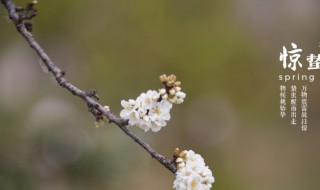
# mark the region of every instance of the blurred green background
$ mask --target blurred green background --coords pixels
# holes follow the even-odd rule
[[[141,92],[161,87],[158,77],[162,74],[176,74],[182,82],[182,90],[188,94],[185,103],[174,107],[171,113],[172,118],[168,125],[157,133],[148,132],[132,127],[133,131],[161,154],[169,158],[176,147],[193,150],[204,157],[207,165],[213,170],[216,181],[212,189],[263,190],[319,190],[320,162],[320,117],[319,83],[320,70],[311,71],[301,70],[300,73],[315,74],[315,83],[296,81],[290,83],[308,84],[308,131],[302,132],[299,125],[291,126],[288,118],[281,119],[279,115],[279,86],[284,83],[278,80],[278,74],[295,74],[283,69],[279,57],[283,45],[290,49],[290,43],[294,42],[303,50],[302,58],[311,53],[319,54],[320,21],[319,1],[313,0],[268,0],[195,1],[191,0],[120,1],[112,0],[101,1],[93,0],[48,1],[38,0],[39,15],[33,20],[34,26],[33,34],[57,65],[65,70],[67,79],[84,90],[97,89],[101,98],[100,102],[110,106],[113,112],[119,113],[121,109],[120,103],[122,99],[136,98]],[[94,119],[88,112],[84,102],[58,86],[51,75],[44,73],[39,65],[39,59],[9,21],[6,11],[1,4],[0,12],[0,190],[88,190],[116,190],[120,189],[155,190],[172,189],[174,176],[113,124],[96,129],[94,125]],[[16,0],[17,5],[23,5],[28,1]]]

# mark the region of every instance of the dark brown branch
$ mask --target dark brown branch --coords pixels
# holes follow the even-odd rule
[[[176,168],[172,165],[170,161],[155,151],[146,143],[134,134],[129,130],[127,128],[128,121],[121,118],[106,109],[100,104],[91,97],[96,98],[96,94],[89,93],[82,90],[66,80],[64,71],[57,67],[47,54],[36,41],[33,36],[28,30],[23,22],[23,17],[16,11],[20,9],[10,0],[1,0],[9,15],[10,20],[11,19],[19,33],[26,39],[30,47],[34,49],[45,65],[50,73],[54,76],[56,80],[61,87],[65,88],[74,95],[79,97],[83,99],[89,107],[94,109],[106,116],[109,120],[110,123],[113,123],[119,127],[131,138],[137,143],[141,146],[154,158],[174,174],[176,172]]]

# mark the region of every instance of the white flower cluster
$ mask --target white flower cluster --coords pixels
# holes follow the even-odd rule
[[[133,126],[135,125],[145,130],[145,132],[151,129],[154,133],[155,132],[159,131],[162,127],[166,126],[166,121],[170,120],[170,111],[172,107],[171,103],[165,100],[159,101],[160,94],[156,91],[150,89],[147,93],[143,93],[135,100],[130,99],[129,101],[122,100],[121,103],[124,109],[120,112],[120,116],[125,119],[129,119],[129,125]]]
[[[150,130],[150,129],[154,132],[159,131],[162,127],[166,126],[168,120],[170,120],[170,112],[173,103],[180,104],[187,95],[181,91],[180,82],[176,81],[176,78],[173,74],[168,77],[165,75],[163,75],[159,78],[164,85],[164,87],[158,91],[153,90],[149,90],[145,93],[139,95],[136,100],[131,99],[127,101],[123,100],[121,102],[122,107],[124,108],[120,113],[120,117],[128,120],[129,125],[134,126],[138,126],[146,132]]]
[[[194,151],[190,150],[188,151],[182,151],[179,156],[176,160],[177,167],[176,178],[174,182],[173,188],[177,190],[210,190],[211,187],[215,180],[212,174],[212,171],[206,166],[205,165],[204,159],[199,154],[195,154]]]

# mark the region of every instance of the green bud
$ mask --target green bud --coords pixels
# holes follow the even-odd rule
[[[107,117],[103,115],[102,118],[104,122],[109,122],[108,118]]]
[[[100,127],[100,122],[99,121],[95,121],[95,127],[98,128]]]
[[[164,74],[160,76],[160,81],[163,82],[167,81],[167,76]]]
[[[172,81],[168,81],[166,85],[169,87],[172,87],[174,84],[174,82]]]
[[[180,153],[179,147],[178,149],[177,147],[174,151],[173,155],[174,157],[178,157]]]

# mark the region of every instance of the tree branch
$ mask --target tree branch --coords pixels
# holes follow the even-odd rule
[[[71,83],[66,80],[65,76],[65,72],[57,66],[54,63],[51,59],[38,43],[33,36],[29,31],[24,22],[24,18],[16,11],[20,9],[10,0],[1,0],[1,1],[8,13],[10,18],[14,24],[19,33],[24,37],[32,49],[34,49],[45,65],[50,73],[54,76],[56,80],[61,87],[66,89],[74,95],[79,97],[85,101],[89,108],[92,108],[101,113],[108,118],[110,123],[113,123],[118,126],[121,130],[142,147],[154,158],[164,166],[170,171],[175,174],[177,169],[173,165],[170,160],[167,160],[166,158],[155,151],[146,143],[137,136],[130,131],[126,126],[128,125],[128,121],[121,118],[117,116],[105,108],[91,97],[89,93],[80,89]]]

